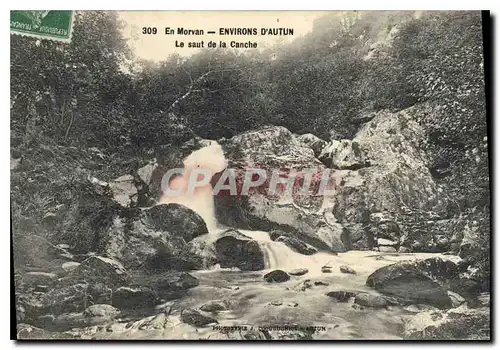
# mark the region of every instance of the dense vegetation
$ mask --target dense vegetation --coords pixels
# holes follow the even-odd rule
[[[423,112],[415,116],[428,132],[428,142],[424,145],[432,160],[429,165],[437,180],[453,194],[461,211],[480,223],[485,257],[489,257],[489,192],[481,18],[479,13],[465,12],[419,13],[409,12],[379,12],[334,14],[317,19],[312,32],[288,44],[245,53],[226,50],[204,51],[185,59],[173,55],[158,63],[142,62],[134,58],[121,34],[119,20],[114,12],[78,12],[73,40],[68,44],[11,35],[11,139],[13,158],[23,157],[23,174],[12,178],[13,221],[40,220],[52,205],[70,200],[77,176],[84,176],[81,153],[73,157],[67,152],[59,152],[57,147],[95,148],[111,156],[112,164],[99,164],[99,156],[87,160],[96,171],[117,175],[127,167],[127,161],[158,145],[179,144],[195,135],[215,139],[231,136],[262,124],[282,125],[297,133],[311,132],[325,139],[351,138],[365,117],[381,109],[397,111],[421,103]]]

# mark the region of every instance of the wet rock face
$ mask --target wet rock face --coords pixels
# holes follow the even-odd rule
[[[412,262],[402,262],[380,268],[370,275],[367,279],[366,284],[371,287],[382,293],[402,298],[407,301],[418,303],[426,303],[438,307],[443,308],[452,306],[452,302],[444,287],[450,279],[456,276],[457,272],[455,264],[450,261],[444,261],[438,258],[432,258],[420,261]]]
[[[215,246],[216,258],[221,267],[237,267],[243,270],[250,271],[261,270],[265,268],[264,254],[257,242],[235,230],[230,230],[223,233],[221,237],[217,239],[214,245]]]
[[[107,285],[114,286],[120,286],[128,284],[130,280],[130,276],[129,275],[121,263],[112,259],[100,256],[92,256],[82,262],[80,266],[73,271],[70,275],[88,281],[93,281],[100,282],[105,281]]]
[[[490,332],[490,314],[488,308],[471,309],[463,305],[459,307],[445,311],[423,311],[409,318],[405,325],[404,338],[410,340],[489,340],[491,335]]]

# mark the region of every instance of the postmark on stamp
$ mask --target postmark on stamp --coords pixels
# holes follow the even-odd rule
[[[74,11],[26,11],[11,11],[10,16],[10,30],[11,34],[15,34],[65,42],[70,42],[71,40],[74,17]]]

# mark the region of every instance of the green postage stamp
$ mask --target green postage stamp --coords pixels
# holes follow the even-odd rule
[[[68,42],[71,40],[72,31],[74,16],[74,11],[11,11],[10,16],[10,28],[11,34],[15,34],[53,40]]]

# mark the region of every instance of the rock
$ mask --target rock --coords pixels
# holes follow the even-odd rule
[[[120,310],[116,308],[111,305],[105,304],[95,304],[88,307],[88,308],[84,310],[83,315],[86,317],[107,317],[111,318],[120,314]]]
[[[88,282],[93,281],[100,282],[104,282],[108,285],[117,286],[117,287],[126,285],[130,282],[130,277],[121,263],[112,259],[100,256],[91,256],[82,262],[70,275],[86,280]]]
[[[313,150],[315,157],[319,157],[322,152],[322,151],[328,144],[329,143],[325,141],[312,134],[308,133],[309,134],[304,134],[297,137],[296,139],[300,142],[304,143],[305,144]]]
[[[42,219],[42,222],[45,227],[50,229],[55,227],[59,219],[57,213],[51,212],[46,212]]]
[[[340,268],[339,268],[342,273],[349,274],[356,274],[356,271],[353,269],[345,265],[341,265]]]
[[[91,303],[106,303],[111,301],[112,289],[102,284],[77,283],[66,285],[63,283],[71,283],[71,281],[66,282],[60,282],[55,288],[51,289],[44,293],[33,293],[26,295],[19,295],[15,303],[24,310],[24,318],[32,320],[39,316],[48,314],[57,315],[64,313],[81,312]]]
[[[396,248],[389,246],[379,246],[378,250],[381,252],[386,253],[395,253],[397,252]]]
[[[22,157],[17,158],[10,157],[10,170],[13,171],[17,170],[21,164],[22,160]]]
[[[358,293],[359,292],[341,291],[332,291],[325,294],[329,297],[332,298],[333,298],[339,302],[348,302],[351,298],[355,298]]]
[[[26,339],[48,340],[55,339],[75,339],[75,337],[68,333],[54,332],[49,331],[26,324],[17,324],[17,339],[23,340]]]
[[[300,276],[308,273],[310,271],[306,268],[298,268],[300,269],[296,269],[288,271],[288,274],[291,275],[296,276]]]
[[[59,268],[64,260],[60,259],[60,255],[67,253],[67,251],[54,245],[46,239],[40,236],[32,234],[21,234],[13,231],[13,252],[14,266],[29,266],[40,271],[51,273]]]
[[[52,315],[45,315],[38,317],[37,322],[41,324],[43,328],[49,328],[52,330],[65,331],[74,328],[81,328],[96,325],[101,325],[111,321],[120,314],[120,310],[106,304],[96,304],[90,306],[82,312],[63,313],[55,317]]]
[[[452,307],[454,307],[454,308],[459,306],[465,302],[465,300],[463,297],[456,293],[449,291],[447,291],[447,293],[450,298],[452,303]]]
[[[216,319],[203,315],[197,311],[193,309],[184,309],[181,313],[181,318],[182,322],[192,325],[196,327],[203,327],[209,324],[216,323],[218,323]]]
[[[318,252],[315,248],[314,248],[294,237],[291,237],[281,236],[276,239],[277,242],[282,242],[284,243],[293,250],[299,253],[306,255],[312,255]]]
[[[376,308],[382,308],[391,305],[387,299],[385,297],[368,293],[358,293],[355,297],[355,303],[359,305],[364,306]]]
[[[394,246],[398,244],[398,242],[390,241],[392,240],[382,238],[378,238],[377,240],[377,244],[380,246]]]
[[[284,303],[283,302],[278,300],[279,301],[272,301],[270,304],[274,306],[280,306]]]
[[[426,311],[418,313],[409,319],[405,324],[404,339],[411,340],[490,340],[490,313],[488,308],[474,309],[469,309],[463,306],[445,311]]]
[[[407,247],[402,246],[400,247],[399,248],[398,253],[411,253],[412,251],[411,249]]]
[[[322,149],[321,153],[318,157],[324,164],[333,169],[346,170],[357,170],[369,165],[364,153],[357,141],[345,140],[334,140]]]
[[[134,283],[137,287],[135,288],[147,288],[154,292],[158,300],[162,299],[169,300],[184,297],[188,290],[199,285],[199,280],[188,273],[184,272],[170,271],[156,274],[134,276]]]
[[[264,279],[268,282],[284,282],[289,280],[291,278],[290,277],[285,271],[281,270],[274,270],[264,275]]]
[[[215,244],[216,258],[221,267],[236,267],[245,271],[251,270],[249,271],[261,270],[265,268],[264,258],[264,254],[257,242],[235,230],[227,230],[216,240]]]
[[[113,292],[112,305],[118,308],[123,309],[134,309],[151,308],[155,306],[158,300],[157,296],[151,289],[146,287],[141,286],[139,287],[121,287],[117,289]]]
[[[451,280],[449,286],[450,290],[461,295],[466,298],[473,298],[480,294],[480,284],[476,281],[471,279],[465,278],[460,278],[458,277]]]
[[[329,284],[328,282],[320,281],[322,280],[317,280],[313,282],[315,284],[313,285],[320,286],[328,286]]]
[[[142,269],[151,272],[158,272],[174,270],[193,270],[203,268],[203,257],[199,256],[197,252],[191,249],[191,245],[185,242],[184,238],[166,232],[154,230],[140,220],[136,220],[132,222],[119,218],[115,218],[108,234],[109,238],[106,248],[107,255],[114,259],[121,261],[126,269]]]
[[[286,306],[291,307],[297,307],[299,304],[296,302],[290,302],[289,304],[288,302]]]
[[[109,186],[113,194],[114,201],[124,207],[130,207],[137,202],[138,192],[135,184],[133,175],[124,175],[109,183]]]
[[[290,131],[280,126],[266,126],[258,129],[245,132],[235,136],[222,144],[231,169],[235,170],[238,195],[233,197],[228,191],[221,191],[214,198],[217,221],[230,227],[269,231],[279,229],[292,233],[292,237],[297,238],[315,248],[333,251],[346,251],[345,243],[346,235],[341,226],[328,222],[320,211],[323,205],[323,197],[312,195],[302,195],[298,194],[305,176],[303,170],[316,169],[309,188],[313,194],[318,191],[322,173],[326,168],[314,155],[313,150],[303,143],[298,141]],[[273,195],[268,191],[271,174],[273,169],[282,169],[282,176],[287,176],[292,168],[297,172],[296,186],[293,188],[291,200],[281,201],[282,193],[279,191]],[[266,173],[266,182],[262,186],[253,188],[246,194],[241,193],[242,185],[248,168],[262,168]],[[330,174],[329,183],[335,187],[334,175]]]
[[[301,282],[293,288],[293,290],[301,292],[305,291],[313,287],[313,283],[308,279]]]
[[[37,292],[47,292],[49,290],[48,286],[42,285],[38,285],[36,286],[34,291]]]
[[[212,300],[205,304],[200,307],[200,310],[207,312],[214,312],[227,310],[230,308],[231,304],[229,301],[225,300]]]
[[[164,204],[156,205],[145,211],[142,219],[147,225],[155,230],[169,232],[172,236],[181,237],[187,242],[198,236],[208,233],[207,226],[202,217],[192,210],[182,205],[175,203],[168,204]]]
[[[81,263],[70,261],[62,264],[62,269],[66,271],[67,272],[71,272],[78,268],[81,264]]]
[[[453,275],[453,273],[446,269],[451,267],[446,261],[431,259],[413,262],[401,262],[378,269],[368,277],[366,284],[371,287],[382,293],[400,297],[409,301],[428,304],[439,307],[451,307],[451,301],[446,292],[440,284],[436,282]]]
[[[22,277],[21,283],[22,283],[29,287],[33,287],[37,285],[52,285],[56,283],[57,281],[57,275],[53,273],[39,272],[26,272]]]
[[[408,235],[401,244],[412,247],[414,242],[420,242],[421,246],[413,246],[416,251],[438,251],[434,236],[442,233],[427,229],[426,221],[435,220],[448,215],[448,210],[451,199],[440,191],[427,167],[429,160],[421,145],[427,137],[423,127],[416,122],[411,113],[419,113],[413,108],[408,109],[397,113],[379,111],[374,118],[362,126],[351,143],[359,146],[361,157],[355,158],[346,141],[338,150],[347,150],[351,160],[359,167],[363,159],[368,159],[371,166],[353,170],[339,170],[339,187],[334,196],[333,214],[340,224],[353,226],[358,225],[371,235],[397,242],[402,231]],[[368,249],[373,248],[370,236],[359,238],[359,233],[351,243]],[[385,222],[369,215],[380,213],[388,218]],[[393,219],[399,216],[398,223]],[[391,217],[385,213],[391,213]]]
[[[417,305],[412,304],[414,305],[409,305],[403,308],[405,310],[412,313],[419,313],[419,312],[431,310],[432,311],[439,311],[439,309],[428,305],[422,304],[415,304]]]
[[[263,332],[266,334],[266,340],[312,340],[312,331],[307,331],[300,330],[300,326],[296,328],[298,329],[294,329],[294,325],[284,324],[286,325],[271,325],[270,328],[271,330]]]

